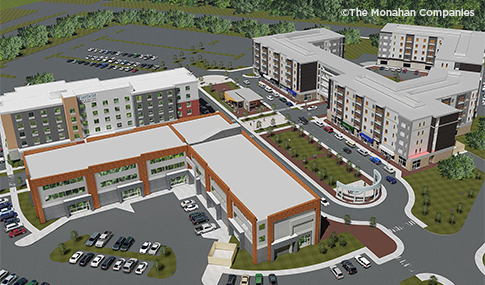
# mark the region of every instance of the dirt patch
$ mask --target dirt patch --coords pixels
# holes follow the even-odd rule
[[[212,86],[215,91],[219,93],[220,91],[224,90],[226,91],[233,90],[230,86],[225,83],[219,83],[221,84],[216,84]]]
[[[396,243],[387,235],[378,228],[370,228],[370,226],[360,225],[352,225],[346,226],[345,224],[330,220],[328,219],[329,225],[321,239],[325,239],[329,237],[334,230],[338,234],[348,231],[353,235],[378,257],[381,258],[385,256],[394,252],[397,248]]]

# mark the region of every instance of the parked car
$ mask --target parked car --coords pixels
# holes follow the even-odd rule
[[[16,285],[23,285],[27,283],[29,281],[25,278],[23,277],[19,279],[13,284]]]
[[[79,250],[77,251],[73,254],[69,260],[69,263],[72,264],[76,264],[80,258],[84,255],[84,252]]]
[[[104,260],[104,261],[101,265],[101,269],[105,270],[109,269],[110,265],[116,260],[116,257],[114,256],[109,256],[109,257]]]
[[[250,283],[250,279],[249,275],[242,275],[241,278],[241,280],[239,285],[249,285]]]
[[[344,274],[342,272],[336,265],[332,265],[331,267],[330,265],[330,270],[334,275],[336,278],[337,279],[339,280],[344,278]]]
[[[340,133],[335,133],[335,137],[339,140],[343,140],[344,138],[344,136]]]
[[[369,159],[375,164],[378,165],[382,163],[380,159],[377,157],[374,156]]]
[[[278,284],[277,283],[276,275],[274,274],[269,274],[268,277],[270,284],[274,285]]]
[[[26,229],[22,227],[23,228],[18,228],[13,230],[9,232],[9,237],[12,238],[16,236],[20,235],[26,232]]]
[[[415,72],[414,70],[414,75],[418,75],[419,73],[419,71],[417,69]]]
[[[113,266],[113,270],[115,271],[119,271],[123,266],[126,261],[124,258],[120,258],[118,261],[117,260]]]
[[[357,273],[357,269],[349,260],[345,260],[341,262],[341,264],[346,271],[351,275],[355,274]]]
[[[364,257],[360,255],[357,255],[355,258],[355,259],[357,262],[358,263],[366,269],[370,267],[371,267],[371,262],[369,261]]]
[[[286,101],[288,100],[284,97],[283,96],[279,97],[279,100],[284,103],[288,102]]]
[[[385,167],[384,165],[384,170],[391,174],[395,172],[395,169],[388,165],[386,165]]]
[[[407,69],[405,68],[403,68],[402,71],[402,73],[407,73]]]
[[[266,92],[271,92],[269,93],[273,92],[273,89],[271,87],[267,86],[264,88]]]
[[[148,263],[146,262],[142,262],[136,267],[135,272],[135,274],[139,275],[143,274],[143,273],[146,269],[148,265]]]
[[[89,262],[94,256],[94,253],[87,253],[87,254],[83,256],[79,262],[79,265],[82,266],[86,266]]]
[[[104,247],[109,240],[110,240],[113,235],[111,231],[105,231],[104,233],[100,235],[100,236],[95,244],[96,247],[100,248]]]
[[[138,263],[138,259],[134,258],[131,258],[123,265],[122,270],[122,271],[126,273],[130,273],[137,264]]]
[[[112,247],[113,251],[114,249],[115,251],[120,249],[120,248],[123,244],[125,240],[125,237],[122,236],[118,238],[118,239]]]
[[[6,207],[8,208],[4,208],[0,210],[0,215],[8,213],[10,213],[14,212],[14,209],[11,207]]]
[[[7,203],[9,202],[9,199],[7,198],[0,198],[0,204]]]
[[[266,84],[264,82],[260,81],[259,80],[258,85],[259,87],[264,88],[266,87]]]
[[[0,284],[5,285],[7,285],[12,283],[19,277],[14,273],[11,274],[4,279]]]
[[[100,233],[98,232],[94,232],[88,239],[85,243],[86,246],[90,247],[94,245],[97,240],[100,236]]]
[[[263,275],[259,273],[255,274],[255,285],[263,285]]]
[[[209,112],[209,111],[206,106],[200,106],[200,112],[203,114],[208,114]]]
[[[4,269],[3,269],[1,270],[0,271],[0,280],[4,279],[7,275],[8,276],[9,273],[10,272]]]
[[[67,63],[71,63],[74,59],[67,59]]]
[[[301,116],[297,118],[299,119],[298,120],[300,123],[305,125],[308,124],[308,121],[305,117]]]
[[[364,149],[360,148],[357,150],[358,153],[364,156],[367,156],[368,155],[368,151]]]
[[[37,280],[33,280],[29,282],[28,281],[27,285],[38,285],[39,284]]]
[[[161,246],[161,243],[157,242],[154,242],[151,246],[149,250],[148,249],[148,254],[151,255],[156,255],[158,251]]]
[[[130,247],[135,241],[135,239],[131,237],[127,237],[124,243],[121,245],[120,250],[123,251],[127,251]]]
[[[384,70],[385,68],[386,67],[383,66],[379,67],[379,70]]]
[[[200,216],[196,218],[193,219],[192,222],[195,226],[196,225],[209,221],[209,218],[208,217],[204,215],[205,216]]]
[[[196,234],[199,235],[203,233],[209,232],[215,229],[216,227],[217,226],[213,223],[204,223],[194,229]]]
[[[313,121],[317,126],[322,127],[324,126],[324,123],[320,121],[316,120],[313,120]]]
[[[396,184],[397,182],[397,181],[394,177],[390,176],[386,176],[385,179],[391,184]]]
[[[266,97],[269,101],[273,101],[274,100],[274,96],[272,95],[267,95]]]
[[[19,222],[20,223],[13,223],[5,225],[5,232],[9,232],[16,229],[23,227],[23,223]]]
[[[100,254],[98,255],[94,258],[90,264],[91,267],[96,268],[101,264],[105,257],[105,256]]]
[[[142,254],[146,254],[149,249],[151,245],[151,242],[147,241],[143,243],[139,250],[139,253]]]
[[[343,150],[345,153],[350,154],[352,152],[350,148],[346,147],[344,147]]]
[[[181,202],[181,206],[182,208],[192,204],[193,204],[197,203],[193,200],[191,199],[189,200],[185,200]]]
[[[289,101],[288,101],[285,103],[288,107],[291,107],[295,105],[291,102]]]
[[[184,209],[185,212],[190,212],[195,210],[199,208],[200,207],[196,204],[190,204],[192,205],[185,206]]]
[[[321,204],[326,207],[327,206],[329,206],[329,202],[324,198],[321,198]]]
[[[205,212],[194,212],[196,213],[189,214],[189,218],[191,221],[197,217],[200,216],[204,216],[206,215]]]
[[[315,110],[319,107],[315,106],[310,106],[306,109],[309,111]]]
[[[356,146],[355,142],[347,140],[345,143],[350,147],[353,148],[357,147]]]
[[[0,222],[4,222],[4,221],[18,216],[19,215],[15,212],[10,213],[5,215],[0,215]]]
[[[39,285],[51,285],[47,282],[43,282]]]
[[[228,279],[226,283],[226,285],[235,285],[237,278],[237,276],[233,274],[230,274],[228,277]]]
[[[250,81],[248,80],[244,80],[243,83],[247,85],[251,84],[250,83]]]
[[[323,128],[326,132],[330,133],[334,132],[333,128],[330,126],[324,126]]]
[[[275,97],[279,97],[280,95],[280,94],[277,90],[273,90],[272,95]]]

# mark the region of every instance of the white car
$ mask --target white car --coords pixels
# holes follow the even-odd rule
[[[147,268],[148,264],[147,262],[141,262],[137,267],[135,270],[135,274],[142,275],[146,268]]]
[[[324,198],[321,198],[321,204],[326,207],[329,206],[329,202]]]
[[[247,85],[251,84],[250,83],[250,81],[248,80],[244,80],[243,83]]]
[[[371,267],[371,262],[370,262],[364,257],[360,255],[357,255],[355,258],[355,259],[357,262],[358,263],[366,269],[370,267]]]
[[[274,89],[272,93],[274,97],[279,97],[280,95],[281,94],[277,91],[275,90]]]
[[[259,87],[264,88],[266,87],[266,84],[261,81],[259,81],[258,84]]]
[[[181,202],[181,207],[185,207],[192,204],[195,204],[195,201],[190,199],[191,200],[185,200]]]
[[[196,204],[191,204],[185,207],[184,208],[185,212],[190,212],[195,210],[198,209],[198,205]]]
[[[147,241],[143,243],[139,250],[139,253],[142,254],[146,254],[149,249],[151,245],[151,242]]]
[[[386,66],[385,69],[387,72],[389,69],[389,67]]]
[[[395,169],[388,165],[387,164],[384,168],[384,170],[391,174],[395,172]]]
[[[344,274],[342,272],[336,265],[332,265],[331,267],[330,265],[330,270],[334,275],[336,278],[337,279],[339,280],[344,278]]]
[[[101,263],[104,260],[105,256],[100,254],[98,255],[91,261],[90,266],[94,268],[97,268]]]
[[[134,258],[130,258],[123,266],[122,269],[122,271],[126,273],[130,273],[137,264],[138,263],[138,259]]]
[[[0,204],[3,203],[9,202],[9,199],[7,198],[0,198]]]
[[[344,138],[342,134],[340,133],[335,132],[335,137],[340,140],[342,140]]]
[[[267,86],[265,88],[266,93],[267,92],[273,92],[273,89],[271,87]]]
[[[317,126],[322,127],[324,126],[324,123],[320,121],[314,120],[313,121]]]
[[[216,227],[217,226],[213,223],[205,223],[198,226],[194,229],[196,234],[199,235],[203,233],[209,232],[215,229]]]
[[[274,97],[271,95],[269,95],[265,97],[267,98],[267,99],[271,101],[273,101]]]
[[[117,260],[113,266],[113,270],[118,271],[121,269],[126,261],[124,258],[120,258],[118,261]]]
[[[250,279],[249,275],[243,275],[242,274],[241,279],[240,285],[249,285],[250,283]]]
[[[156,255],[158,251],[161,246],[161,243],[157,242],[154,242],[150,248],[148,252],[149,255]]]
[[[309,111],[315,110],[319,107],[315,106],[310,106],[306,109]]]
[[[364,156],[367,156],[368,155],[368,151],[364,149],[360,148],[358,148],[357,152]]]
[[[6,225],[5,226],[5,232],[9,232],[9,231],[23,227],[23,223],[19,222],[20,223],[13,223]]]
[[[72,264],[76,264],[81,257],[83,256],[84,252],[82,251],[78,251],[74,253],[69,260],[69,263]]]
[[[98,239],[95,244],[96,247],[100,248],[104,247],[106,243],[110,240],[113,235],[111,231],[105,231]]]

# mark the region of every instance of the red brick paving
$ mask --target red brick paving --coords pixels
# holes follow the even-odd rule
[[[305,168],[302,162],[293,157],[286,151],[285,151],[277,144],[266,134],[260,136],[265,140],[302,171],[307,175],[315,182],[323,188],[330,195],[341,201],[336,195],[336,191],[334,189],[319,178],[316,173],[313,172],[309,169]],[[359,179],[363,180],[366,184],[371,185],[372,181],[363,175],[359,175]],[[375,202],[380,198],[381,193],[374,201],[370,202],[368,201],[361,204],[364,205],[369,204]],[[324,147],[322,150],[323,154],[316,157],[327,156],[327,151]],[[273,133],[275,134],[280,133],[286,132],[289,130],[280,130]],[[345,202],[353,204],[352,199],[348,198]],[[335,155],[332,154],[332,159],[336,159]],[[340,166],[347,167],[343,162]],[[317,148],[316,147],[316,142],[311,143]],[[308,158],[308,162],[309,161],[314,158]],[[304,139],[308,139],[306,135],[305,135]],[[371,197],[366,200],[372,199]]]
[[[328,220],[329,224],[330,224],[322,237],[323,240],[329,237],[334,230],[338,234],[348,231],[353,235],[378,257],[381,258],[385,256],[394,252],[397,248],[396,243],[386,234],[377,228],[370,228],[370,226],[364,225],[352,225],[346,226],[345,224],[330,220]]]
[[[396,168],[402,171],[402,176],[403,178],[412,174],[420,172],[437,166],[436,162],[435,164],[430,162],[428,166],[422,167],[416,170],[410,171],[402,167],[396,163],[392,160],[386,158],[380,153],[376,150],[369,146],[363,143],[357,138],[353,136],[352,135],[352,139],[358,144],[360,148],[364,148],[368,150],[374,156],[378,156],[380,159],[389,163]],[[348,132],[347,132],[332,122],[327,119],[323,120],[335,129],[339,130],[340,132],[344,134],[348,134]]]

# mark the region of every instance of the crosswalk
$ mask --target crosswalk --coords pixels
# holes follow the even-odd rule
[[[395,258],[400,264],[402,266],[408,270],[410,272],[414,272],[417,270],[412,269],[412,264],[401,256],[399,256]]]
[[[391,228],[388,229],[393,232],[398,232],[405,229],[405,226],[409,226],[410,227],[416,225],[416,224],[417,223],[412,220],[408,220],[408,221],[401,225],[397,225]]]

